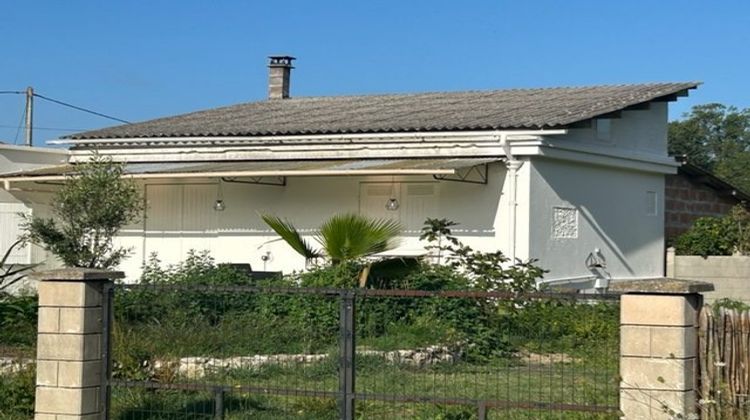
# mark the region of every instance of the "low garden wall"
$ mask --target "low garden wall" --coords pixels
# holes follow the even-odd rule
[[[668,278],[675,278],[706,281],[714,285],[715,291],[704,294],[705,303],[711,303],[719,299],[727,298],[750,303],[750,256],[710,256],[706,257],[698,256],[675,255],[674,249],[670,248],[667,252],[666,270]]]

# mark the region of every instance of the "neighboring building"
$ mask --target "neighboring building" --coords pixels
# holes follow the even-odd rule
[[[141,183],[149,208],[144,222],[126,229],[118,240],[136,251],[123,267],[131,279],[138,274],[140,265],[155,251],[164,262],[178,262],[191,249],[209,249],[219,262],[250,263],[256,269],[288,271],[305,267],[303,259],[292,252],[261,220],[258,213],[272,213],[289,219],[309,234],[334,212],[351,212],[399,219],[405,227],[402,245],[391,254],[418,255],[425,251],[417,236],[426,217],[448,218],[460,223],[455,232],[466,243],[480,250],[502,250],[506,255],[521,259],[538,258],[540,265],[550,270],[546,280],[592,286],[596,276],[607,276],[594,266],[606,260],[606,270],[616,279],[664,276],[664,176],[676,173],[678,164],[667,155],[667,105],[697,86],[698,82],[439,93],[299,98],[289,98],[290,57],[272,57],[268,100],[261,101],[77,134],[60,141],[71,146],[71,165],[88,159],[94,150],[127,164],[126,171]],[[36,181],[60,181],[70,166],[0,175],[5,187],[24,189]],[[398,208],[385,209],[391,198],[399,202]]]
[[[21,233],[20,218],[19,213],[25,213],[30,214],[33,210],[39,214],[45,214],[49,200],[49,188],[33,184],[26,184],[23,191],[12,188],[8,191],[0,188],[0,256],[4,255]],[[69,154],[67,150],[9,145],[0,141],[0,172],[10,172],[28,170],[62,164],[68,162]],[[38,247],[26,246],[24,247],[16,247],[6,262],[10,264],[17,264],[21,265],[44,262],[48,260],[48,254]]]
[[[665,195],[665,238],[668,244],[681,234],[688,230],[697,218],[710,216],[723,216],[729,213],[732,207],[741,203],[750,203],[750,195],[738,189],[729,183],[707,171],[686,161],[678,169],[678,173],[666,176]]]

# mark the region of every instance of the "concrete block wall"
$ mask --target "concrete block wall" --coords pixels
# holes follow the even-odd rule
[[[714,284],[714,292],[705,292],[704,296],[706,303],[712,303],[718,299],[727,298],[750,303],[750,256],[710,256],[705,258],[700,256],[683,256],[674,254],[674,249],[670,247],[667,251],[667,277],[706,281]]]
[[[665,176],[665,239],[669,241],[688,230],[697,218],[709,216],[724,216],[739,201],[729,196],[721,195],[715,190],[684,175],[679,174]]]

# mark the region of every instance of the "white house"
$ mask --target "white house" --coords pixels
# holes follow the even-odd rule
[[[50,189],[46,186],[34,183],[25,183],[23,190],[12,188],[8,190],[0,189],[0,257],[4,255],[17,240],[21,233],[20,218],[19,213],[30,213],[35,206],[38,214],[45,214],[47,210],[45,203],[49,202],[49,193]],[[36,148],[12,145],[0,142],[0,172],[10,172],[25,171],[68,163],[69,154],[66,150],[47,148]],[[7,264],[26,265],[38,262],[51,261],[46,252],[38,247],[28,246],[15,246],[6,261]]]
[[[500,250],[514,259],[536,258],[548,270],[547,281],[580,281],[590,286],[595,276],[621,279],[664,276],[664,175],[676,173],[677,163],[667,155],[667,105],[697,86],[696,82],[388,95],[289,98],[292,57],[271,57],[269,99],[77,134],[57,142],[71,146],[68,165],[0,175],[4,188],[21,191],[40,182],[59,182],[75,163],[86,160],[94,150],[127,164],[127,172],[140,182],[149,207],[144,221],[125,230],[118,241],[133,247],[135,253],[122,267],[131,279],[138,274],[140,265],[155,251],[164,262],[179,262],[190,249],[208,249],[220,261],[251,264],[255,270],[287,270],[302,269],[305,263],[262,222],[258,214],[269,213],[285,217],[310,233],[334,212],[352,212],[399,219],[406,229],[396,254],[415,255],[424,251],[417,235],[426,217],[448,218],[461,224],[454,230],[464,242],[482,250]],[[394,198],[399,204],[386,209],[386,204]]]

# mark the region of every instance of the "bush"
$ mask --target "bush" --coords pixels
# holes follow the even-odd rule
[[[36,296],[15,296],[8,294],[0,293],[0,345],[12,347],[20,347],[31,348],[36,344],[37,324],[37,316],[38,300]]]
[[[35,377],[35,370],[33,366],[29,366],[16,373],[6,374],[0,375],[0,418],[5,419],[28,419],[34,417]]]
[[[705,257],[711,255],[730,255],[734,252],[735,244],[737,239],[732,224],[728,218],[710,217],[704,217],[696,220],[693,225],[688,231],[676,238],[675,243],[675,250],[678,255],[700,255]]]
[[[731,255],[737,252],[744,255],[750,254],[750,214],[743,205],[736,205],[727,216],[721,217],[705,217],[697,219],[689,230],[675,239],[674,245],[677,255],[699,255],[705,257],[712,255],[718,256],[725,255]]]

